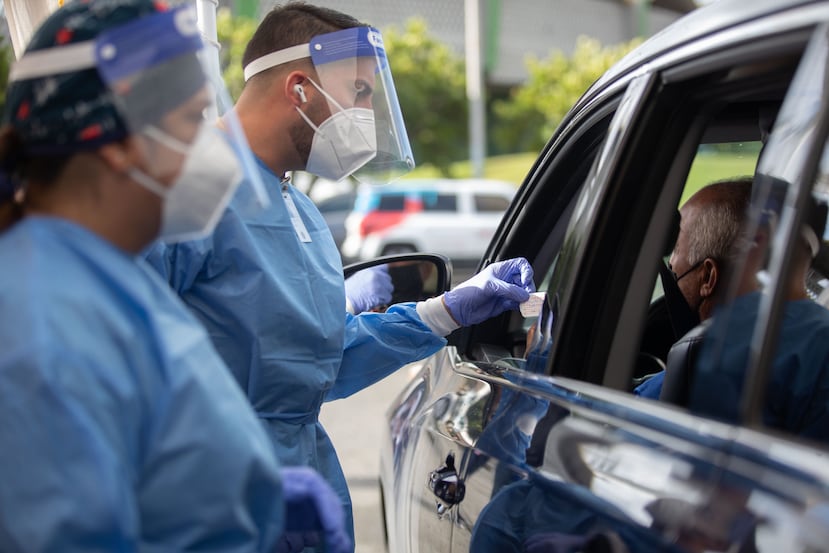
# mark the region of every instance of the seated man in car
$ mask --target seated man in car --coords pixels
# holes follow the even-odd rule
[[[751,177],[746,177],[716,182],[703,187],[687,200],[680,210],[680,228],[670,261],[670,267],[674,274],[678,287],[689,306],[698,316],[701,322],[711,317],[715,306],[724,293],[725,283],[724,273],[728,270],[737,252],[735,246],[740,235],[751,196]],[[665,374],[665,370],[647,379],[634,390],[634,394],[653,399],[659,398]]]
[[[763,418],[767,426],[822,441],[829,441],[829,310],[810,299],[805,286],[807,272],[819,250],[827,219],[827,207],[811,197],[805,214],[800,239],[793,254],[793,269],[786,291],[786,299],[765,399]],[[694,412],[730,421],[738,421],[742,388],[749,360],[752,337],[757,320],[761,297],[756,275],[762,269],[769,239],[775,234],[771,222],[766,222],[757,232],[747,257],[737,296],[729,310],[722,309],[724,317],[715,316],[706,334],[711,337],[702,347],[690,398],[690,407]]]

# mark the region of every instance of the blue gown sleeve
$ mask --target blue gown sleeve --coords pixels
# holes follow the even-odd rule
[[[655,400],[659,399],[665,376],[665,370],[655,374],[637,386],[633,391],[634,395]]]
[[[414,303],[405,303],[392,306],[384,313],[362,313],[356,317],[346,313],[346,322],[344,350],[339,372],[332,388],[327,392],[325,400],[329,401],[346,397],[359,391],[384,378],[404,365],[424,358],[435,353],[446,344],[446,339],[436,335],[422,322],[417,314]]]
[[[173,244],[166,244],[158,240],[143,253],[144,257],[147,262],[176,292],[181,293],[191,288],[208,259],[211,238],[209,238]]]

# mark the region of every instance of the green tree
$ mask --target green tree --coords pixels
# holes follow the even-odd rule
[[[430,35],[425,21],[419,17],[408,20],[402,29],[391,27],[383,32],[385,45],[391,64],[398,96],[417,165],[433,165],[441,175],[451,176],[451,163],[468,157],[467,122],[468,109],[465,92],[465,72],[463,60],[446,45]]]
[[[4,40],[0,42],[0,113],[4,112],[8,82],[8,78],[11,64],[14,59],[14,53],[11,45],[8,41]]]
[[[491,126],[494,142],[501,151],[510,152],[536,151],[543,147],[564,116],[591,84],[624,55],[642,41],[637,39],[615,46],[603,47],[598,40],[583,36],[578,38],[573,55],[568,57],[560,51],[555,51],[546,59],[531,57],[527,60],[528,78],[523,85],[513,90],[508,99],[493,102],[494,121]]]
[[[233,100],[237,100],[244,85],[242,62],[244,51],[257,26],[257,21],[248,17],[234,16],[228,8],[220,8],[217,14],[217,35],[221,45],[220,60],[224,80]]]

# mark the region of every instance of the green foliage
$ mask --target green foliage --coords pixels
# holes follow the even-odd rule
[[[484,164],[484,178],[496,179],[513,183],[517,186],[523,182],[530,169],[537,158],[538,152],[523,153],[494,156],[487,157]],[[416,169],[403,178],[429,178],[440,177],[441,173],[435,168],[429,164],[419,165]],[[467,178],[472,176],[472,167],[468,160],[451,163],[450,172],[454,178]]]
[[[8,41],[4,41],[0,42],[0,113],[4,112],[8,82],[8,77],[11,64],[14,59],[14,53],[11,45]]]
[[[397,92],[416,162],[421,164],[429,162],[441,175],[452,176],[452,162],[468,158],[467,104],[465,90],[465,73],[463,60],[451,51],[449,47],[429,35],[425,21],[418,18],[411,18],[402,29],[392,27],[383,31],[385,45],[391,64]]]
[[[257,26],[256,20],[250,18],[233,16],[228,8],[220,8],[217,14],[217,32],[219,41],[222,46],[220,53],[220,61],[224,79],[233,100],[237,100],[244,85],[242,59],[246,45],[252,36]]]
[[[696,156],[692,164],[679,205],[683,205],[686,200],[704,186],[713,182],[729,178],[754,174],[758,156],[748,152],[736,153],[712,149],[712,151],[702,152]]]
[[[515,89],[508,100],[494,101],[492,107],[496,122],[491,126],[494,141],[500,150],[508,152],[537,151],[544,145],[567,112],[592,83],[625,54],[640,43],[639,38],[617,46],[603,47],[598,40],[583,36],[578,38],[574,52],[569,58],[560,51],[554,51],[549,58],[542,60],[532,57],[527,60],[528,78],[525,84]]]

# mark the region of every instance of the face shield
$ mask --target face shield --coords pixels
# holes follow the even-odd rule
[[[130,136],[141,149],[145,164],[129,171],[131,178],[164,198],[161,238],[170,242],[200,238],[212,230],[242,180],[254,187],[260,208],[268,200],[240,125],[233,112],[229,110],[222,118],[222,130],[204,116],[209,113],[223,113],[230,105],[227,93],[218,75],[210,71],[208,54],[200,37],[193,10],[184,7],[140,18],[100,34],[94,40],[34,51],[23,56],[12,68],[10,80],[32,79],[95,68],[110,93],[102,97],[114,105]],[[72,109],[85,109],[83,104],[76,104]],[[97,129],[103,135],[109,129]]]
[[[338,179],[352,174],[361,181],[372,183],[384,183],[395,179],[413,169],[415,165],[380,31],[370,27],[355,27],[314,37],[310,43],[294,46],[266,55],[251,62],[244,70],[246,80],[261,72],[281,64],[310,57],[319,81],[311,79],[312,85],[318,88],[328,102],[331,117],[317,127],[301,114],[316,132],[312,150],[306,170],[324,177]]]

